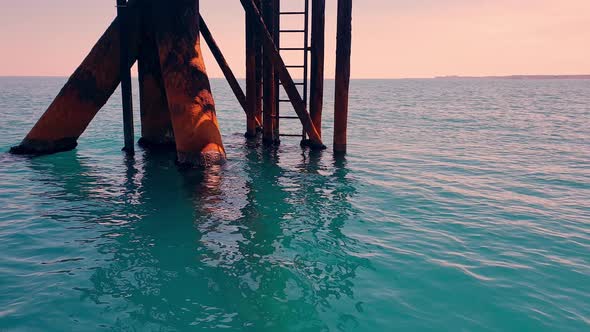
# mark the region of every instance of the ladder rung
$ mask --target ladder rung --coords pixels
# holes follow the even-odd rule
[[[304,47],[285,47],[279,48],[279,51],[303,51],[304,56],[307,57],[308,53],[311,49],[307,43],[307,35],[308,30],[304,27],[303,29],[293,28],[295,29],[279,29],[279,33],[300,33],[306,37]],[[286,65],[285,68],[294,68],[303,69],[304,75],[302,82],[293,82],[294,85],[298,86],[302,86],[304,90],[304,94],[306,93],[307,81],[308,77],[307,74],[307,58],[305,58],[305,63],[302,65]],[[307,8],[307,4],[305,10],[306,11],[291,11],[279,12],[280,15],[308,15]],[[279,137],[295,137],[305,139],[306,135],[301,133],[297,134],[289,133],[279,133]],[[295,120],[299,120],[299,116],[282,116],[278,114],[272,117],[276,119]],[[291,103],[291,99],[282,99],[278,98],[278,103]],[[279,81],[279,85],[283,86],[283,83]],[[284,104],[283,107],[287,107]]]

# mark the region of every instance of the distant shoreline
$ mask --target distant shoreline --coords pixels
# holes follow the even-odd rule
[[[438,76],[433,79],[504,79],[523,80],[546,79],[590,79],[590,75],[508,75],[506,76]]]

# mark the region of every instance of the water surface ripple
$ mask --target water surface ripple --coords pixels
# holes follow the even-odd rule
[[[0,296],[0,331],[167,331],[190,330],[277,331],[576,331],[590,330],[590,84],[586,81],[436,80],[355,80],[351,85],[350,153],[344,160],[334,159],[329,151],[315,153],[300,149],[296,140],[285,139],[278,150],[266,149],[243,139],[244,117],[225,82],[212,80],[229,161],[225,166],[205,171],[179,171],[173,163],[174,154],[139,150],[135,158],[126,158],[120,151],[123,142],[119,96],[115,96],[94,121],[74,151],[31,159],[3,153],[22,138],[62,86],[65,78],[0,78]],[[333,90],[326,95],[325,138],[330,143]]]

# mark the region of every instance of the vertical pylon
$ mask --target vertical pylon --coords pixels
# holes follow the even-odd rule
[[[256,68],[255,66],[256,78],[255,82],[256,90],[256,103],[255,116],[257,124],[262,124],[263,120],[263,74],[264,76],[263,67],[263,52],[260,38],[259,38],[258,34],[254,35],[255,56]],[[261,0],[256,0],[260,9],[262,5]],[[261,131],[263,127],[257,126],[257,131]]]
[[[120,73],[121,89],[123,112],[124,142],[124,146],[123,150],[130,154],[134,154],[134,148],[135,144],[134,139],[133,109],[131,76],[128,55],[129,41],[129,30],[127,17],[129,13],[128,3],[127,0],[117,0],[117,16],[119,17],[120,49]]]
[[[352,0],[338,0],[337,28],[336,72],[335,81],[335,104],[334,127],[334,136],[333,147],[335,153],[346,153],[347,147],[347,129],[349,98],[350,72],[351,47],[352,29]]]
[[[155,33],[153,29],[154,23],[149,12],[148,4],[146,4],[143,9],[141,29],[141,36],[142,40],[139,49],[138,62],[140,102],[141,126],[141,134],[140,145],[147,147],[174,147],[174,134],[160,65],[158,50],[155,39]]]
[[[246,39],[245,43],[246,49],[246,95],[248,111],[247,118],[247,127],[246,136],[251,138],[256,136],[257,122],[260,123],[259,114],[260,99],[261,91],[259,90],[260,86],[260,80],[258,68],[260,58],[259,57],[259,45],[257,41],[256,32],[253,21],[254,18],[250,15],[246,14],[245,21],[246,21],[245,34]],[[256,5],[260,5],[260,0],[255,0]]]
[[[275,102],[275,111],[273,119],[273,133],[275,144],[280,144],[280,91],[280,84],[279,73],[275,67],[275,83],[277,87]],[[281,13],[281,0],[273,0],[274,9],[276,13],[275,17],[273,24],[275,28],[273,39],[275,46],[280,49],[281,40],[280,42]],[[263,45],[263,53],[266,51]],[[270,62],[268,58],[265,60]],[[265,53],[265,58],[267,54]]]
[[[310,93],[310,116],[315,127],[321,138],[322,130],[322,114],[324,90],[324,70],[325,48],[325,0],[312,0],[311,49],[311,56]]]
[[[278,92],[278,81],[276,80],[274,67],[269,59],[265,58],[263,64],[264,69],[263,83],[264,87],[263,90],[263,111],[264,115],[263,120],[263,142],[268,143],[273,143],[276,141],[274,124],[277,116],[277,105],[276,101]],[[262,0],[262,11],[266,25],[275,40],[278,38],[277,16],[279,15],[277,11],[276,4],[279,0]]]
[[[163,0],[155,0],[156,5],[152,14],[156,24],[156,42],[158,47],[163,79],[174,131],[178,160],[180,164],[191,166],[207,166],[211,164],[223,162],[225,158],[225,153],[215,111],[215,106],[204,62],[200,44],[199,25],[199,10],[198,1],[178,1],[170,2]]]

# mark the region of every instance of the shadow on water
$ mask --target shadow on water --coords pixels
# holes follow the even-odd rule
[[[300,161],[289,160],[282,166],[282,154],[275,149],[243,147],[241,154],[224,166],[207,170],[178,171],[168,153],[147,151],[123,162],[104,173],[73,153],[51,161],[33,161],[31,167],[58,188],[49,198],[77,202],[78,209],[94,208],[83,216],[84,227],[100,227],[97,238],[80,240],[96,248],[96,266],[91,267],[90,287],[77,287],[83,301],[100,307],[102,326],[129,329],[181,329],[190,326],[201,328],[225,328],[260,331],[311,330],[348,330],[358,327],[358,316],[362,314],[362,303],[354,295],[354,279],[359,268],[370,268],[368,261],[361,257],[362,245],[342,232],[346,223],[355,220],[356,212],[351,203],[356,191],[344,158],[330,162],[321,152],[302,151]],[[55,210],[50,217],[57,221],[68,218],[71,211]]]

